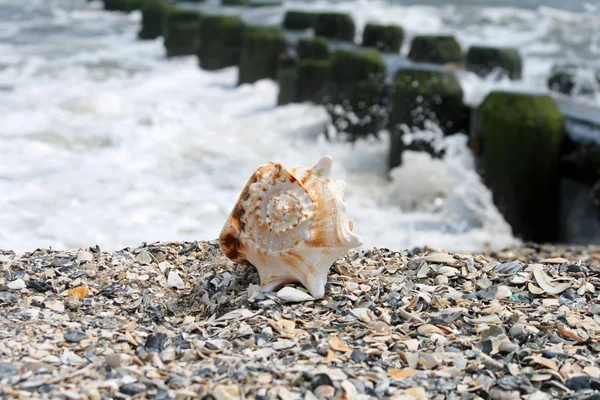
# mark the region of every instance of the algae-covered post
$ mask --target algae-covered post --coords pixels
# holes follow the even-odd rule
[[[166,16],[170,7],[171,7],[167,1],[163,0],[149,0],[141,7],[142,15],[142,26],[138,36],[141,39],[155,39],[163,35],[166,28]]]
[[[326,88],[329,78],[331,63],[330,59],[302,59],[298,61],[297,65],[280,68],[278,75],[278,80],[280,88],[278,99],[278,105],[307,101],[311,101],[321,105],[328,99]]]
[[[282,24],[284,29],[295,31],[301,31],[313,28],[316,26],[317,13],[311,12],[299,11],[291,10],[286,12],[284,19]]]
[[[378,52],[373,50],[360,51],[340,50],[335,51],[332,55],[332,67],[331,82],[336,88],[346,86],[353,86],[358,82],[367,80],[380,81],[384,79],[386,72],[386,66],[381,56]]]
[[[539,242],[555,241],[558,237],[559,183],[559,161],[565,133],[565,116],[550,96],[496,91],[489,94],[475,112],[471,134],[481,138],[481,154],[480,159],[485,181],[492,191],[495,203],[513,229],[514,234],[524,239]]]
[[[326,86],[329,78],[331,63],[329,59],[304,59],[299,61],[297,69],[297,101],[312,101],[318,103],[322,103],[326,94]]]
[[[103,0],[104,8],[105,10],[110,11],[126,11],[126,9],[125,0]]]
[[[522,59],[518,49],[509,47],[502,48],[479,46],[473,46],[468,49],[465,58],[465,66],[467,70],[472,71],[481,76],[486,76],[495,69],[500,69],[506,73],[510,79],[515,80],[521,79],[522,71]]]
[[[222,6],[239,7],[251,7],[255,8],[262,7],[278,7],[283,5],[283,3],[277,0],[273,1],[263,1],[241,0],[220,0]]]
[[[352,139],[369,134],[376,134],[383,126],[386,115],[387,89],[385,84],[386,66],[379,52],[372,50],[361,51],[337,50],[332,54],[331,69],[326,87],[326,97],[323,102],[326,104],[337,128],[350,134]],[[337,114],[340,105],[345,112],[341,115]]]
[[[298,95],[298,69],[296,65],[288,66],[280,65],[278,71],[277,78],[279,89],[277,101],[277,105],[284,105],[299,102]]]
[[[278,75],[278,81],[280,89],[278,97],[278,105],[282,105],[295,102],[312,101],[320,104],[325,94],[325,86],[329,78],[330,62],[330,58],[329,45],[326,39],[319,37],[311,38],[300,38],[297,44],[297,52],[298,60],[290,65],[281,66]]]
[[[201,29],[201,42],[199,54],[200,67],[207,70],[216,70],[232,66],[239,65],[240,57],[245,26],[239,16],[227,15],[212,15],[204,17]]]
[[[356,30],[354,22],[351,16],[347,14],[329,12],[327,13],[319,13],[316,18],[314,27],[315,31],[315,35],[324,37],[329,39],[352,42],[354,41],[355,33]]]
[[[566,177],[582,184],[592,186],[600,182],[600,144],[593,141],[585,141],[577,142],[566,135],[564,155],[561,158],[561,176]]]
[[[130,12],[141,8],[148,0],[103,0],[105,10]]]
[[[461,131],[468,131],[469,112],[463,101],[463,90],[453,71],[446,68],[431,68],[422,66],[400,69],[395,76],[393,87],[393,92],[391,100],[392,105],[389,117],[389,129],[391,137],[388,165],[390,169],[401,164],[401,153],[408,148],[404,143],[402,126],[424,128],[426,121],[431,121],[437,124],[445,134],[451,134]],[[418,146],[427,147],[423,142]]]
[[[167,57],[181,56],[186,55],[193,55],[197,53],[200,42],[200,32],[203,16],[200,12],[188,10],[184,10],[175,8],[171,8],[167,10],[164,45],[166,49]]]
[[[553,91],[569,95],[571,95],[576,84],[576,70],[572,68],[561,68],[553,67],[547,80],[547,85],[550,90]]]
[[[136,10],[141,9],[148,0],[125,0],[124,3],[124,11],[129,12]]]
[[[301,58],[296,65],[281,69],[278,78],[280,89],[278,100],[279,105],[295,102],[310,101],[326,105],[336,127],[350,134],[352,139],[369,134],[375,134],[385,126],[387,94],[388,91],[385,84],[386,66],[380,54],[376,50],[358,51],[336,50],[329,58]],[[301,53],[305,56],[315,55],[311,43]],[[338,106],[344,111],[340,115]],[[318,57],[325,55],[318,51]]]
[[[240,59],[238,84],[251,83],[264,78],[276,79],[279,60],[280,56],[285,49],[286,41],[284,33],[280,28],[272,27],[249,27],[244,30],[242,47]]]
[[[363,31],[362,46],[367,47],[375,47],[378,51],[386,52],[399,53],[404,37],[404,31],[401,27],[393,25],[381,25],[370,23],[368,23],[365,27]]]
[[[408,56],[412,61],[439,64],[462,63],[463,59],[463,55],[460,45],[454,36],[442,35],[421,35],[413,38]]]
[[[250,5],[250,1],[248,0],[221,0],[221,5],[224,6],[246,6]]]
[[[303,59],[328,59],[330,55],[329,48],[329,44],[327,40],[321,37],[314,37],[310,38],[299,38],[297,45],[297,52],[298,58]]]
[[[593,71],[587,70],[583,66],[571,63],[567,64],[563,64],[557,63],[551,69],[550,74],[547,80],[547,86],[552,91],[562,93],[571,96],[593,96],[597,89],[597,83],[594,82]]]

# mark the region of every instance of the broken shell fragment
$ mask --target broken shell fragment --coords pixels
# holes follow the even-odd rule
[[[559,294],[567,289],[572,285],[569,283],[555,284],[550,278],[543,270],[543,266],[540,264],[533,264],[533,274],[539,286],[546,292],[550,294]]]
[[[323,298],[329,267],[340,257],[363,244],[362,238],[352,232],[353,222],[346,217],[346,206],[343,199],[346,182],[331,178],[332,156],[324,156],[313,168],[294,168],[289,170],[281,163],[269,163],[258,167],[245,186],[219,236],[220,247],[228,258],[237,263],[253,265],[258,270],[263,291],[272,291],[287,283],[298,282],[304,285],[315,298]]]

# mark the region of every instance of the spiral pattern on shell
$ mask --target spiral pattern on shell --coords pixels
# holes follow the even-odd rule
[[[280,164],[272,164],[272,168],[265,167],[256,175],[257,181],[249,185],[249,197],[240,205],[244,210],[241,222],[248,227],[255,227],[255,229],[245,229],[246,238],[256,243],[262,241],[263,245],[260,249],[266,251],[279,251],[298,245],[300,240],[308,238],[309,232],[304,226],[314,214],[315,204],[306,189]]]

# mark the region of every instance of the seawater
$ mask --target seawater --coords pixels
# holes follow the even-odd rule
[[[345,199],[357,233],[364,237],[365,247],[380,246],[397,249],[425,246],[460,251],[498,249],[518,243],[477,174],[463,134],[442,139],[434,126],[427,131],[448,149],[443,160],[421,153],[405,153],[405,164],[386,175],[388,135],[349,143],[338,137],[325,138],[329,117],[323,108],[305,103],[276,107],[277,83],[267,80],[236,87],[237,67],[211,72],[199,70],[196,57],[165,59],[162,39],[140,42],[136,37],[141,17],[139,12],[125,14],[103,11],[100,1],[60,0],[0,0],[0,248],[27,252],[43,246],[61,250],[98,245],[106,251],[153,241],[215,239],[245,182],[258,165],[272,161],[290,166],[311,166],[327,153],[334,157],[334,176],[348,182]],[[456,34],[464,47],[474,43],[519,46],[526,58],[523,81],[481,79],[469,73],[459,73],[468,102],[475,104],[496,87],[543,91],[548,70],[556,60],[590,61],[597,57],[593,21],[598,26],[598,14],[541,7],[526,9],[499,6],[441,5],[403,5],[378,1],[348,1],[286,2],[282,9],[252,9],[242,16],[249,22],[271,24],[280,22],[285,9],[295,8],[344,10],[353,14],[360,32],[367,20],[404,25],[408,35],[403,53],[412,34],[444,32]],[[209,1],[207,8],[218,11]]]

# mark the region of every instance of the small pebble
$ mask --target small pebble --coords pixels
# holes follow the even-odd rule
[[[105,358],[107,366],[114,368],[117,368],[121,366],[121,355],[119,354],[110,354],[105,356]]]
[[[119,388],[119,392],[131,396],[133,396],[143,392],[147,390],[147,386],[142,383],[130,383],[132,384],[127,384],[122,386]]]
[[[18,290],[26,288],[26,284],[24,280],[22,279],[17,279],[10,282],[6,285],[9,289],[14,290]]]
[[[84,262],[88,262],[93,261],[94,256],[93,255],[91,252],[83,250],[79,250],[76,257],[77,261]]]
[[[77,343],[84,339],[86,336],[86,334],[82,332],[78,331],[74,331],[70,330],[65,332],[64,335],[65,340],[70,343]]]
[[[14,302],[18,301],[18,297],[13,294],[9,292],[0,292],[0,302]]]
[[[368,357],[367,355],[360,351],[356,350],[353,350],[350,356],[352,360],[359,363],[365,361]]]
[[[5,362],[0,362],[0,379],[15,376],[19,374],[19,368],[18,366],[11,363]]]
[[[148,265],[152,263],[152,258],[148,251],[144,249],[137,255],[135,259],[141,264],[144,265]]]

